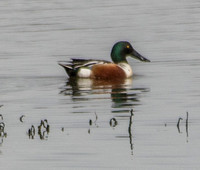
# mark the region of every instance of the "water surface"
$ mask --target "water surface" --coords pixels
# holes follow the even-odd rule
[[[0,139],[0,159],[1,167],[5,169],[54,169],[165,169],[200,169],[199,161],[200,155],[198,151],[200,135],[199,116],[200,107],[199,102],[200,66],[199,49],[200,41],[199,37],[200,21],[199,9],[200,3],[196,0],[182,2],[169,0],[161,2],[157,0],[127,1],[78,1],[65,0],[35,1],[5,1],[0,3],[0,32],[1,36],[0,69],[0,105],[4,105],[0,109],[5,127],[1,132]],[[110,51],[114,43],[120,40],[126,40],[131,42],[135,49],[152,61],[151,63],[143,63],[129,58],[129,63],[133,68],[134,74],[133,78],[120,82],[106,82],[81,79],[75,80],[69,80],[63,68],[58,65],[58,61],[68,60],[73,57],[101,59],[110,60]],[[47,119],[50,127],[49,133],[44,127],[38,134],[38,127],[41,121]],[[183,119],[177,129],[177,122],[180,116]],[[35,132],[27,133],[33,124]],[[186,112],[190,114],[186,125]]]

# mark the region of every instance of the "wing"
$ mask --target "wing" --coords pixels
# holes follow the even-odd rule
[[[96,64],[100,64],[111,63],[111,62],[104,60],[100,60],[84,59],[73,59],[75,58],[71,59],[71,61],[59,62],[59,65],[63,66],[69,76],[75,76],[79,68],[83,67],[87,67],[90,68],[94,65]]]
[[[82,67],[90,67],[96,64],[100,64],[111,63],[111,62],[103,60],[99,60],[85,59],[71,59],[72,61],[71,62],[71,66],[75,69]]]

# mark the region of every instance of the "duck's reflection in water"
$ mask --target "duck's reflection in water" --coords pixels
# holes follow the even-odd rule
[[[76,79],[69,79],[66,83],[66,84],[59,93],[69,96],[71,96],[73,101],[77,102],[86,101],[90,101],[94,99],[98,102],[98,98],[99,100],[99,105],[102,104],[100,100],[100,99],[104,98],[106,103],[108,98],[111,102],[111,106],[113,114],[114,113],[126,112],[127,113],[135,106],[141,104],[139,99],[139,95],[144,92],[149,92],[148,88],[142,88],[134,87],[133,83],[133,79],[123,79],[119,80],[119,79],[113,80],[107,81],[109,80],[99,80],[87,79],[80,78]]]
[[[110,127],[115,128],[119,125],[118,122],[125,119],[129,121],[127,129],[127,133],[124,135],[117,135],[116,138],[128,138],[130,142],[130,146],[131,154],[133,154],[133,131],[132,126],[134,118],[134,107],[141,104],[139,97],[141,93],[148,92],[149,90],[148,88],[134,87],[134,79],[126,79],[118,80],[120,79],[110,81],[98,80],[86,79],[77,79],[70,79],[68,80],[60,93],[69,96],[71,96],[72,100],[76,103],[80,102],[81,108],[90,106],[90,111],[87,112],[94,111],[91,108],[94,103],[96,106],[101,105],[100,109],[107,111],[105,105],[112,104],[110,109],[114,117],[106,121],[110,124]],[[88,106],[84,106],[86,101],[88,101]],[[90,133],[90,128],[87,132]],[[94,110],[98,113],[97,109]],[[82,100],[84,103],[81,104]],[[93,102],[94,99],[96,102]]]
[[[93,79],[75,78],[70,78],[66,83],[66,84],[61,92],[62,94],[67,95],[72,95],[73,97],[80,96],[87,94],[91,94],[94,90],[103,90],[100,92],[103,92],[104,91],[106,95],[108,89],[112,89],[122,85],[125,83],[125,80],[121,79],[123,80],[116,79],[118,80],[97,80]]]

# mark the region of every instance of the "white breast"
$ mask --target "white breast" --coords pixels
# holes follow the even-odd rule
[[[91,75],[91,70],[87,68],[80,68],[78,72],[78,77],[83,78],[89,78]]]
[[[127,63],[118,63],[118,66],[123,69],[125,73],[127,78],[131,77],[133,74],[133,72],[131,66]]]

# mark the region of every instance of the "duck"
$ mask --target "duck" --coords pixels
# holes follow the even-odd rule
[[[83,78],[96,79],[105,80],[120,79],[124,79],[129,78],[133,76],[133,72],[131,66],[128,64],[127,57],[131,57],[139,60],[143,62],[150,62],[150,60],[138,53],[132,46],[129,42],[125,41],[120,41],[116,43],[115,43],[111,51],[111,56],[112,62],[104,60],[83,59],[78,59],[72,58],[70,62],[64,63],[57,63],[64,68],[70,79],[71,78]]]

